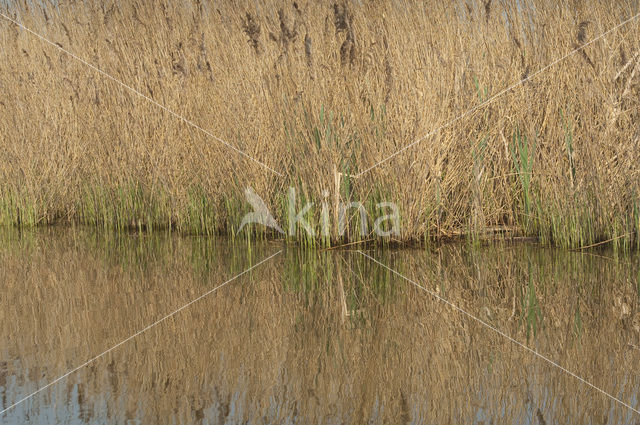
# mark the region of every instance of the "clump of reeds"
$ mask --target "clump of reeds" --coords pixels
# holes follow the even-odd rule
[[[505,228],[567,247],[583,246],[610,239],[625,247],[637,246],[640,226],[639,72],[640,28],[634,20],[537,75],[542,68],[634,15],[627,3],[592,2],[587,10],[549,0],[493,2],[470,5],[431,1],[425,3],[281,2],[178,2],[129,0],[35,6],[25,1],[12,2],[3,13],[278,172],[273,173],[125,87],[5,19],[0,19],[0,87],[0,122],[3,144],[0,154],[0,223],[31,226],[59,221],[73,221],[119,229],[168,228],[195,233],[234,233],[248,208],[243,190],[250,185],[285,227],[289,210],[282,204],[291,185],[303,199],[313,201],[316,225],[325,191],[343,201],[356,200],[366,205],[371,228],[380,199],[400,205],[402,230],[394,239],[405,241],[469,234],[482,237]],[[344,237],[326,239],[295,233],[315,245],[362,239],[354,220]],[[358,177],[359,173],[442,125],[439,132]],[[527,77],[527,81],[492,101],[493,95]],[[347,177],[336,190],[334,169]],[[246,236],[264,235],[266,230],[250,228]],[[490,99],[489,104],[447,124]]]

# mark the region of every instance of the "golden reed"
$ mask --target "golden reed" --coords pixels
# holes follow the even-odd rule
[[[567,247],[578,247],[612,239],[618,246],[635,246],[640,225],[640,144],[639,137],[640,27],[636,19],[589,43],[639,12],[632,1],[556,2],[551,0],[490,2],[279,2],[135,1],[71,2],[38,8],[25,1],[11,2],[2,13],[56,44],[50,45],[6,18],[0,18],[0,135],[0,223],[25,226],[58,222],[77,222],[115,228],[168,228],[197,233],[234,233],[249,207],[243,196],[248,185],[264,200],[279,221],[286,222],[287,209],[283,202],[289,186],[297,188],[301,200],[321,203],[326,190],[343,201],[361,201],[373,217],[378,201],[395,202],[401,210],[401,233],[394,239],[408,241],[462,235],[482,237],[506,231]],[[432,135],[365,173],[358,174],[438,128]],[[283,175],[273,172],[204,133],[201,128]],[[130,87],[124,86],[60,50],[65,49]],[[197,128],[154,104],[149,98],[185,118]],[[491,97],[526,78],[525,82],[498,97]],[[359,239],[361,234],[353,230],[342,239]],[[559,62],[554,62],[586,43],[590,44]],[[318,219],[319,207],[309,213]]]

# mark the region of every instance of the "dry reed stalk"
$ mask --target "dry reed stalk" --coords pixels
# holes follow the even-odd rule
[[[281,201],[289,185],[317,203],[334,184],[334,167],[352,176],[546,65],[631,16],[625,3],[591,2],[588,11],[546,0],[535,0],[530,9],[515,1],[484,2],[482,7],[462,9],[451,3],[322,3],[301,1],[288,5],[269,1],[258,7],[252,2],[133,2],[106,1],[34,9],[27,1],[17,1],[4,11],[37,32],[283,174],[284,180],[246,159],[5,20],[0,21],[0,88],[0,129],[4,146],[0,152],[0,221],[6,224],[33,225],[63,220],[121,228],[171,228],[198,233],[233,232],[247,209],[242,193],[250,184],[283,223],[288,219]],[[640,109],[637,67],[630,61],[640,49],[639,25],[632,23],[613,32],[465,118],[353,181],[349,198],[367,203],[369,215],[376,216],[375,203],[384,200],[398,203],[402,214],[402,240],[410,241],[496,226],[520,226],[523,232],[560,245],[576,247],[630,233],[621,243],[628,247],[637,237],[640,224],[640,151],[636,144]],[[530,187],[522,188],[512,137],[518,129],[537,148],[526,163],[532,165]],[[483,159],[474,167],[474,151],[483,139]]]

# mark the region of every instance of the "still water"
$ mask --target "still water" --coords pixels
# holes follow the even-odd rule
[[[354,250],[307,252],[275,242],[252,244],[164,234],[114,236],[73,229],[50,229],[25,233],[4,230],[0,237],[0,411],[0,423],[131,423],[198,423],[209,424],[316,423],[637,424],[640,415],[622,403],[640,410],[640,271],[638,258],[605,251],[577,253],[523,244],[500,243],[474,248],[464,244],[425,249],[363,250],[369,255],[411,280],[406,280]],[[282,249],[279,254],[153,326],[145,328]],[[464,310],[477,321],[437,298],[439,297]],[[538,355],[509,340],[508,336],[534,350]],[[18,405],[14,403],[45,387]]]

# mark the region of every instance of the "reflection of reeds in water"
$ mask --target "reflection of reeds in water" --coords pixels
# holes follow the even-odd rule
[[[629,412],[569,376],[519,348],[353,252],[304,253],[289,249],[284,256],[204,299],[23,404],[3,418],[42,417],[57,402],[60,418],[76,415],[119,422],[137,419],[147,422],[283,422],[287,420],[389,423],[401,418],[425,423],[514,422],[541,417],[548,423],[624,422]],[[234,274],[228,247],[207,250],[209,271],[193,255],[205,250],[189,238],[130,238],[98,241],[83,233],[5,237],[0,259],[4,282],[0,322],[0,374],[7,402],[53,379]],[[606,390],[629,402],[640,388],[635,369],[640,359],[640,322],[636,287],[638,259],[627,262],[521,246],[503,245],[481,251],[462,246],[448,246],[431,253],[409,251],[371,253],[383,262]],[[519,318],[528,316],[532,288],[538,313],[535,333]],[[254,263],[271,251],[256,245],[252,257]],[[343,299],[350,314],[345,319]]]
[[[401,241],[420,240],[460,234],[493,235],[493,229],[514,231],[572,248],[612,238],[616,245],[631,248],[640,227],[638,52],[639,28],[636,20],[530,79],[526,83],[359,178],[352,176],[485,101],[631,16],[624,2],[595,1],[586,9],[550,0],[487,2],[463,8],[459,2],[289,2],[233,2],[142,0],[69,3],[41,6],[25,0],[14,0],[6,13],[70,51],[285,175],[278,177],[4,19],[0,20],[0,83],[6,95],[0,101],[0,126],[4,142],[0,151],[0,224],[27,226],[66,220],[121,230],[170,228],[191,234],[234,233],[248,207],[243,195],[248,184],[263,198],[281,224],[286,227],[288,210],[283,203],[287,187],[294,186],[302,198],[316,202],[312,213],[317,233],[310,243],[306,232],[298,232],[293,238],[316,245],[325,242],[318,232],[324,190],[334,191],[335,170],[347,176],[331,198],[364,202],[372,226],[378,201],[397,202],[402,216]],[[360,240],[357,213],[344,238]],[[246,237],[264,237],[264,228],[248,228]]]

